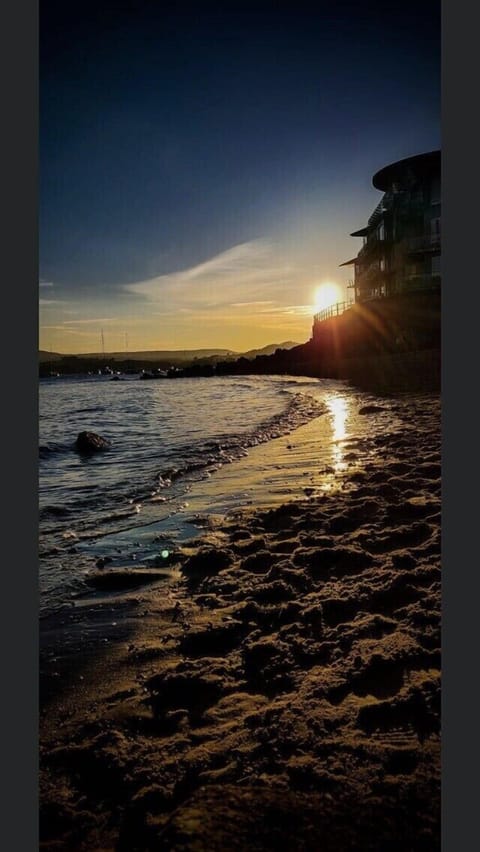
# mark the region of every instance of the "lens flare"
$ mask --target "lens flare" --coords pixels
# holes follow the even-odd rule
[[[342,292],[340,286],[331,282],[327,282],[318,286],[315,291],[314,298],[314,303],[315,311],[321,311],[341,301]]]

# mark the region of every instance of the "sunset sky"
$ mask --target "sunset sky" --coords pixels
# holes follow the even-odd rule
[[[356,254],[361,244],[348,234],[364,225],[382,195],[370,184],[373,173],[391,161],[440,147],[440,2],[317,2],[314,13],[300,2],[203,2],[189,3],[141,2],[58,3],[45,0],[40,5],[40,349],[74,353],[100,351],[102,328],[106,351],[221,347],[239,351],[287,340],[305,341],[310,334],[317,287],[325,282],[337,283],[339,300],[347,297],[351,268],[338,265]]]

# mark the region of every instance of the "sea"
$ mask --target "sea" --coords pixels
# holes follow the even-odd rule
[[[318,380],[300,377],[256,376],[139,380],[139,376],[123,376],[114,381],[111,376],[59,376],[39,380],[39,585],[41,613],[49,613],[85,591],[85,574],[95,561],[100,565],[167,565],[181,543],[200,534],[204,518],[189,512],[188,492],[199,489],[223,467],[247,456],[252,448],[293,431],[324,412]],[[90,455],[79,454],[74,445],[81,431],[93,431],[109,441],[108,450]],[[208,514],[208,504],[196,503]]]

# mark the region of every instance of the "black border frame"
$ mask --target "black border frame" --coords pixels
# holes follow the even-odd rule
[[[2,236],[4,319],[4,375],[9,386],[3,405],[3,488],[8,520],[2,536],[4,605],[1,622],[3,634],[3,771],[6,792],[3,799],[2,840],[4,849],[38,849],[38,603],[37,584],[38,308],[38,35],[39,3],[29,0],[2,6],[3,38],[1,57],[4,114],[2,123],[4,220]],[[474,125],[477,112],[478,34],[470,3],[442,3],[442,132],[444,253],[442,261],[444,286],[442,314],[443,486],[443,677],[442,706],[443,732],[443,850],[472,849],[477,833],[477,791],[478,711],[475,695],[477,664],[476,656],[478,611],[477,500],[474,463],[477,459],[476,385],[476,346],[479,317],[473,257],[477,238],[477,195],[472,187],[477,179],[478,143]]]

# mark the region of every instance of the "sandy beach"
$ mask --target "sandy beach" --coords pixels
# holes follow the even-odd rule
[[[323,457],[312,456],[312,438],[324,428],[322,418],[255,451],[266,454],[260,467],[253,454],[211,478],[211,514],[203,516],[204,535],[180,549],[166,575],[142,576],[141,565],[121,572],[98,569],[98,586],[105,598],[85,600],[43,627],[41,735],[41,850],[85,850],[223,852],[227,850],[436,850],[440,848],[440,400],[435,394],[380,398],[355,413],[363,431],[356,443],[345,440],[340,430]],[[236,477],[241,491],[251,492],[251,507],[222,515],[222,477]],[[260,486],[270,477],[270,496]],[[197,511],[194,498],[187,510]]]

